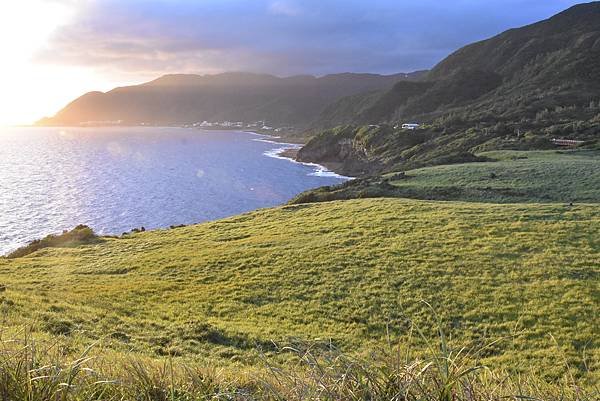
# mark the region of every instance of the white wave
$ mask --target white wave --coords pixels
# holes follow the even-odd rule
[[[301,162],[289,157],[282,156],[282,152],[292,149],[288,146],[284,147],[281,147],[266,151],[262,154],[268,157],[284,160],[297,164],[302,165],[309,167],[312,167],[314,171],[308,174],[309,176],[313,176],[331,178],[335,178],[347,180],[351,180],[355,178],[341,175],[334,172],[321,165],[315,163]],[[294,145],[294,149],[298,149],[302,147],[301,145],[293,144],[288,145]]]
[[[332,171],[321,165],[315,164],[310,164],[316,168],[316,170],[312,173],[308,175],[322,177],[334,178],[338,178],[342,179],[351,180],[354,178],[340,175]]]
[[[277,148],[265,151],[263,154],[265,156],[282,160],[286,160],[295,162],[297,161],[292,158],[282,156],[282,153],[291,148],[285,147],[279,147],[281,148]]]
[[[280,142],[266,139],[260,138],[256,139],[252,139],[252,141],[260,142],[264,143],[277,144],[286,145],[288,148],[295,147],[297,146],[298,148],[302,146],[301,145],[288,143]]]
[[[282,153],[288,150],[299,150],[304,145],[293,143],[286,143],[265,138],[280,139],[281,137],[246,131],[243,131],[246,133],[261,137],[260,138],[252,139],[254,141],[272,144],[281,145],[279,147],[265,151],[262,155],[269,157],[287,161],[306,166],[311,167],[315,170],[307,175],[312,176],[331,178],[335,178],[347,180],[352,180],[354,177],[343,176],[332,171],[321,165],[314,163],[300,162],[290,157],[282,156]]]

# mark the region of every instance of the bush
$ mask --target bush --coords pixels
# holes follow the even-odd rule
[[[469,152],[455,152],[435,158],[431,162],[432,165],[437,165],[458,164],[476,162],[485,162],[490,160],[486,157],[478,156]]]
[[[54,247],[69,247],[100,242],[100,238],[95,234],[91,228],[85,225],[79,225],[70,231],[65,231],[59,235],[49,235],[40,240],[35,240],[23,247],[17,249],[6,256],[9,258],[17,258],[25,256],[43,248]]]

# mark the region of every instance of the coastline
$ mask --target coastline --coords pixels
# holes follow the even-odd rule
[[[304,143],[294,143],[284,142],[283,138],[275,136],[248,131],[241,131],[254,135],[262,137],[253,140],[267,143],[284,145],[283,146],[267,151],[263,153],[265,156],[288,161],[294,163],[312,167],[315,171],[308,175],[323,177],[337,178],[345,180],[352,180],[356,178],[339,174],[327,166],[315,163],[297,161],[297,155],[299,151],[304,145]]]

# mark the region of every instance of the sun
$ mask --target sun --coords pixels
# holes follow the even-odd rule
[[[76,10],[74,2],[51,0],[21,0],[5,2],[0,6],[0,48],[2,52],[0,72],[0,125],[31,124],[41,117],[54,113],[68,102],[81,93],[83,84],[90,85],[98,84],[99,78],[93,71],[79,67],[64,66],[59,63],[51,65],[35,61],[35,56],[48,42],[54,32],[73,17]]]

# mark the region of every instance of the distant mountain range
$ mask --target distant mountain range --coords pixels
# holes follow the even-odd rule
[[[358,175],[389,170],[407,169],[430,165],[478,160],[476,152],[498,149],[535,149],[552,147],[552,138],[566,138],[582,140],[589,146],[600,147],[600,1],[575,6],[545,21],[505,32],[495,37],[462,48],[441,62],[419,80],[398,82],[389,90],[343,98],[326,108],[312,127],[316,136],[299,153],[299,159],[329,165],[344,173]],[[404,122],[421,123],[421,128],[413,132],[404,131],[393,127]]]
[[[90,92],[73,101],[53,117],[40,120],[39,125],[77,125],[90,122],[110,122],[119,121],[123,124],[187,124],[196,122],[237,121],[251,122],[264,120],[269,124],[278,126],[293,125],[304,127],[316,119],[326,106],[341,98],[360,93],[382,91],[390,88],[399,81],[411,81],[422,78],[424,71],[407,74],[384,75],[343,73],[318,77],[305,75],[282,78],[270,75],[246,73],[226,73],[215,75],[167,75],[145,84],[116,88],[106,93]]]

